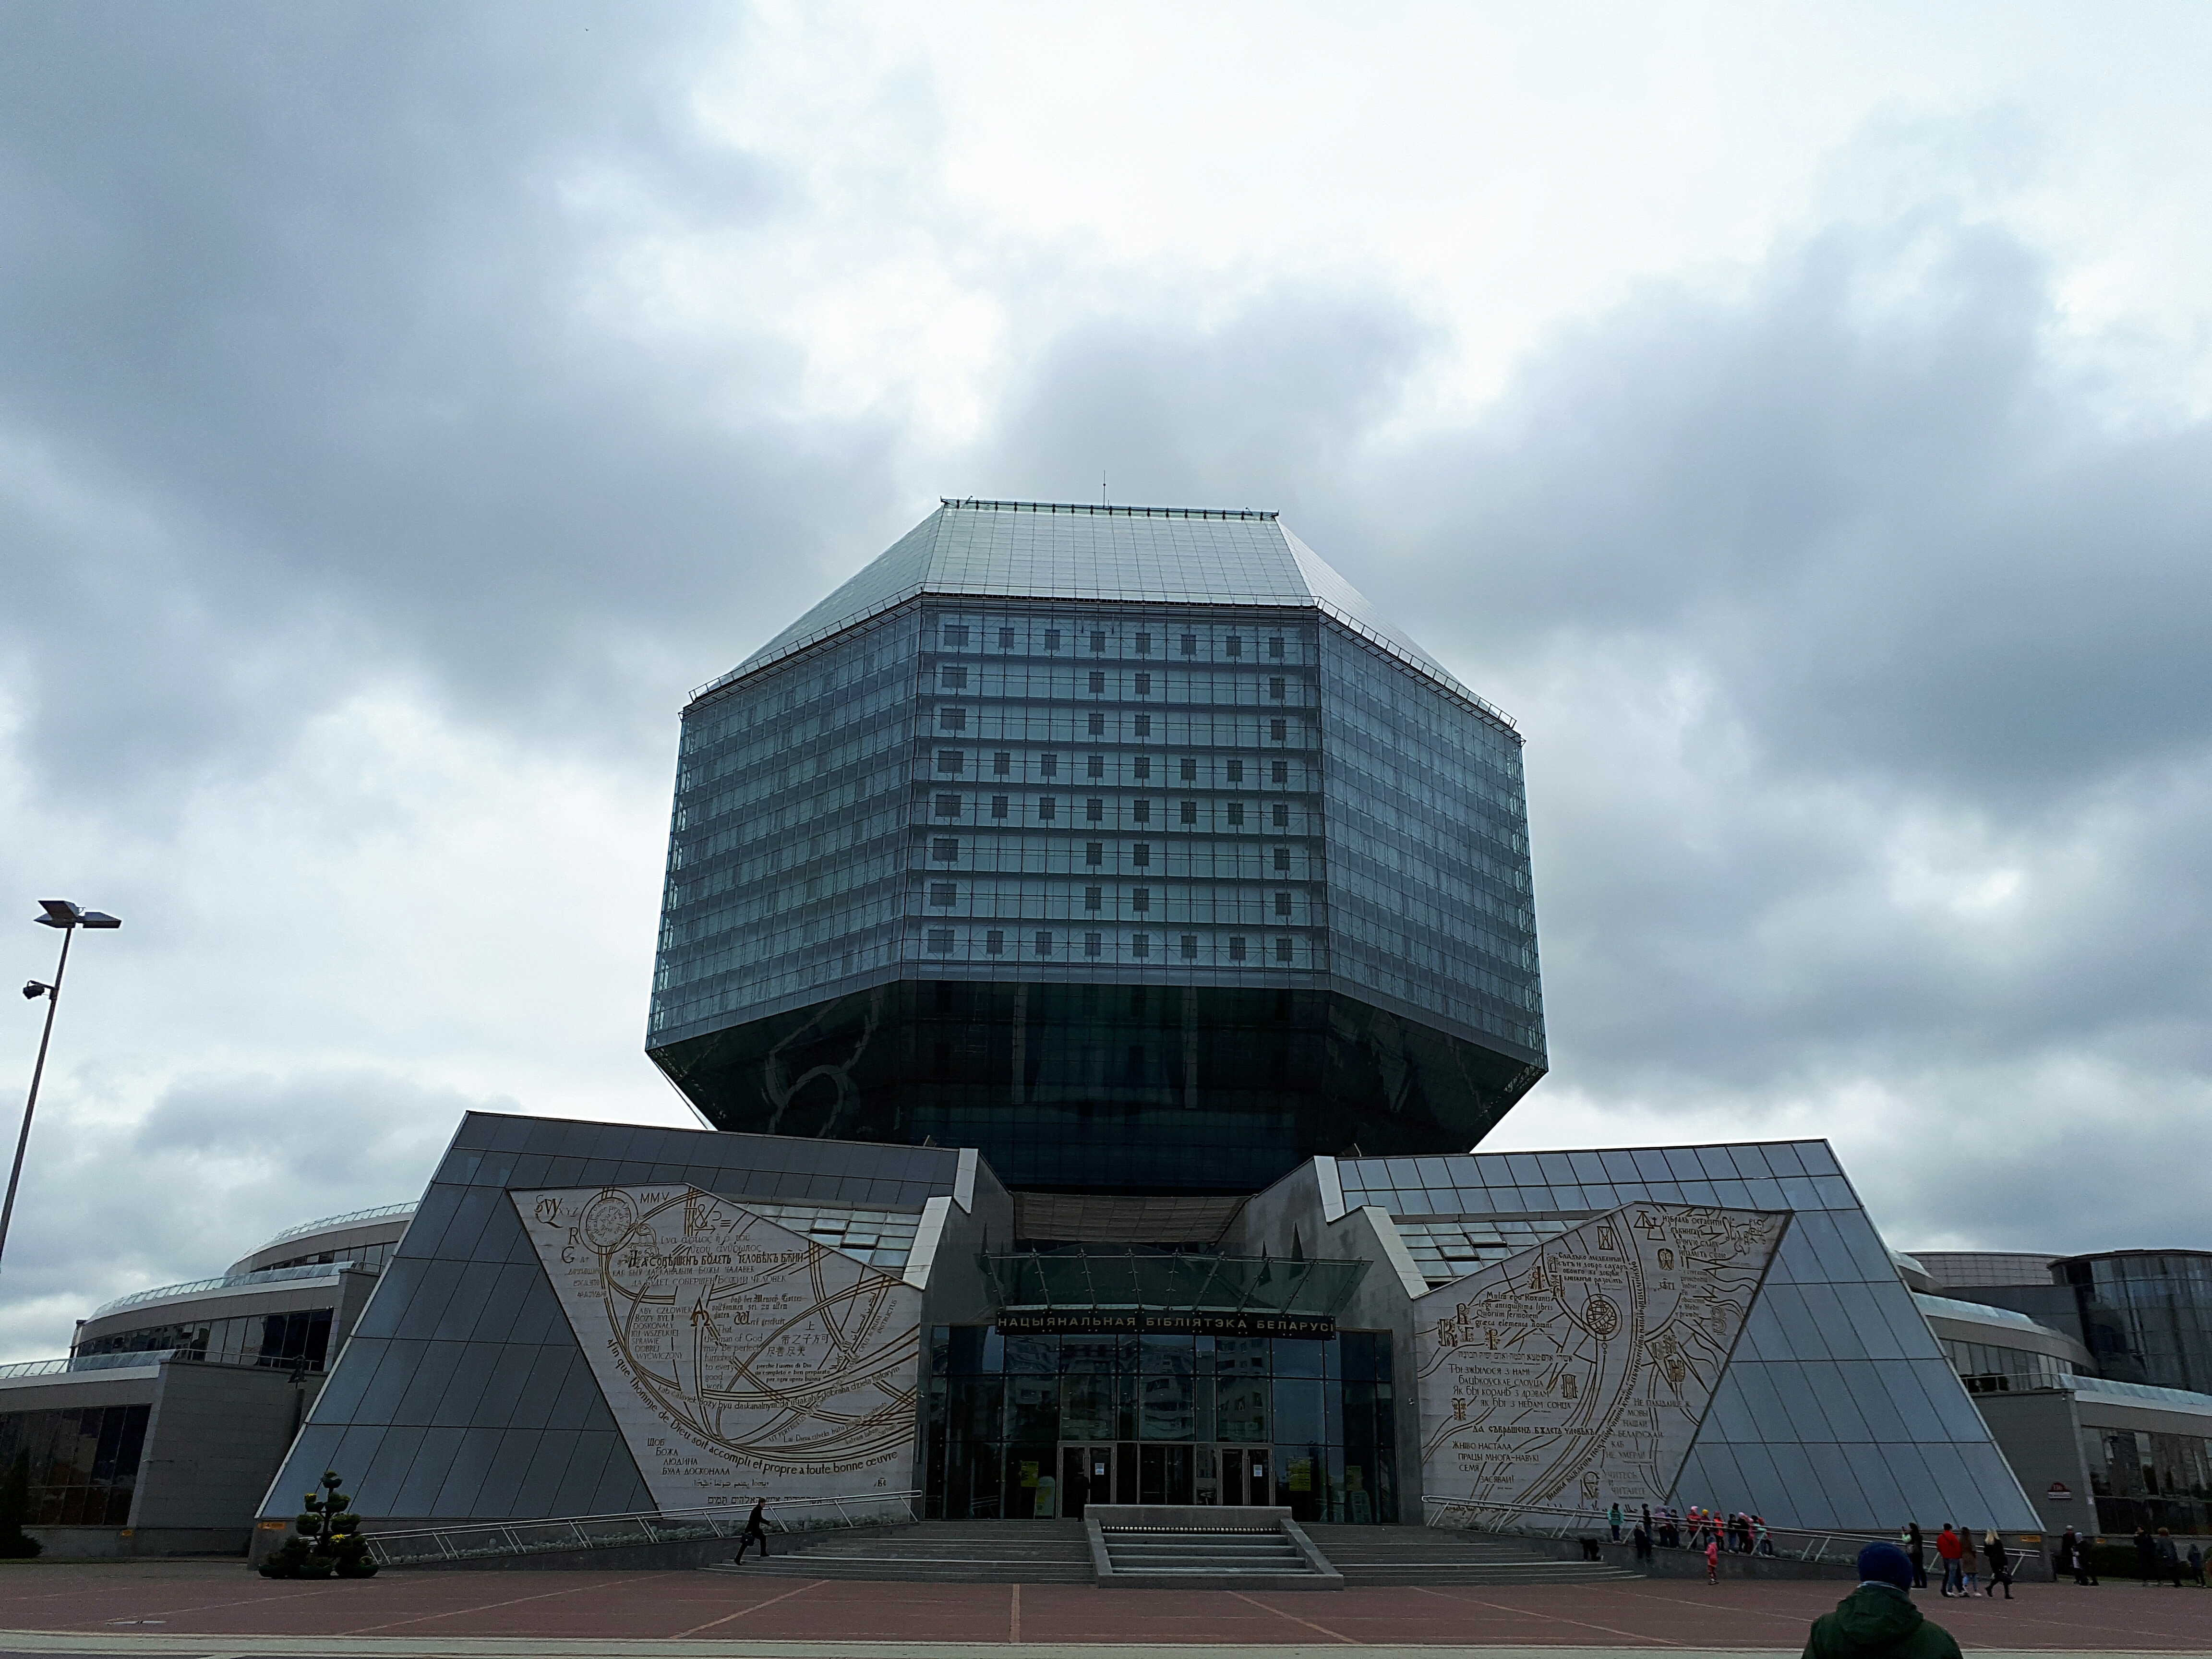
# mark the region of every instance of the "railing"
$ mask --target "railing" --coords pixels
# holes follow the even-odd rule
[[[0,1366],[0,1381],[155,1365],[176,1357],[178,1350],[171,1349],[108,1352],[15,1363]]]
[[[381,1564],[395,1565],[660,1544],[735,1536],[744,1530],[750,1505],[521,1521],[489,1522],[366,1533],[363,1537],[371,1555]],[[914,1520],[921,1492],[916,1490],[775,1500],[765,1525],[780,1534]]]
[[[1469,1499],[1424,1498],[1425,1524],[1515,1535],[1562,1538],[1606,1534],[1610,1525],[1606,1510],[1534,1506],[1518,1508]],[[1899,1533],[1802,1529],[1767,1525],[1765,1544],[1753,1543],[1756,1552],[1801,1561],[1848,1563],[1869,1542],[1899,1543]],[[2008,1559],[2012,1565],[2040,1557],[2040,1550],[2008,1543]],[[1640,1510],[1623,1507],[1622,1540],[1627,1540],[1640,1520]],[[1677,1512],[1675,1523],[1686,1547],[1694,1529],[1688,1519]],[[1728,1516],[1722,1516],[1723,1553],[1733,1550],[1733,1536],[1727,1529]],[[1926,1540],[1932,1558],[1934,1535]]]
[[[172,1298],[234,1289],[251,1289],[297,1279],[331,1277],[361,1265],[354,1262],[336,1262],[263,1270],[198,1281],[155,1287],[109,1301],[94,1308],[86,1322],[133,1307]]]
[[[417,1208],[416,1201],[410,1201],[352,1212],[295,1225],[281,1231],[257,1248],[253,1254],[299,1237],[342,1226],[411,1213]]]

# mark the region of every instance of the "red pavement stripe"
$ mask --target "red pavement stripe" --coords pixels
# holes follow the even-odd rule
[[[1009,1638],[1010,1644],[1018,1644],[1022,1641],[1021,1623],[1021,1585],[1017,1583],[1010,1585]]]
[[[365,1635],[404,1626],[481,1613],[574,1595],[606,1587],[607,1580],[596,1580],[583,1585],[495,1602],[477,1604],[441,1612],[425,1613],[376,1625],[357,1627],[337,1633],[343,1636]],[[640,1575],[641,1577],[665,1577],[666,1574]]]
[[[1359,1645],[1355,1639],[1315,1622],[1303,1619],[1263,1602],[1243,1592],[1230,1591],[1231,1595],[1255,1607],[1329,1637],[1333,1639],[1346,1644]]]
[[[1425,1594],[1437,1595],[1448,1601],[1469,1601],[1502,1612],[1523,1613],[1586,1629],[1602,1631],[1636,1642],[1649,1641],[1674,1647],[1689,1646],[1664,1637],[1644,1636],[1583,1620],[1567,1619],[1557,1614],[1536,1613],[1531,1609],[1524,1609],[1431,1587],[1414,1587]]]
[[[672,1637],[660,1639],[682,1640],[731,1621],[821,1586],[830,1581],[809,1581],[793,1589],[678,1633]]]

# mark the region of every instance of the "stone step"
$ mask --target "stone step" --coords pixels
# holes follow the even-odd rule
[[[1263,1577],[1272,1580],[1286,1576],[1318,1577],[1312,1566],[1288,1538],[1278,1532],[1229,1532],[1113,1528],[1103,1529],[1101,1536],[1115,1573],[1156,1577]]]

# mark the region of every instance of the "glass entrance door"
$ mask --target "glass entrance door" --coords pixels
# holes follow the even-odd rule
[[[1115,1501],[1115,1447],[1112,1444],[1063,1444],[1060,1486],[1060,1514],[1069,1519],[1081,1519],[1089,1503],[1109,1504]]]
[[[1267,1505],[1274,1503],[1271,1474],[1272,1448],[1223,1446],[1218,1449],[1220,1502],[1226,1505]]]

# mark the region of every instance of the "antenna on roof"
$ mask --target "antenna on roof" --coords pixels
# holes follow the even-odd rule
[[[1107,470],[1102,466],[1101,485],[1102,497],[1101,503],[1103,507],[1109,504],[1107,486]]]

